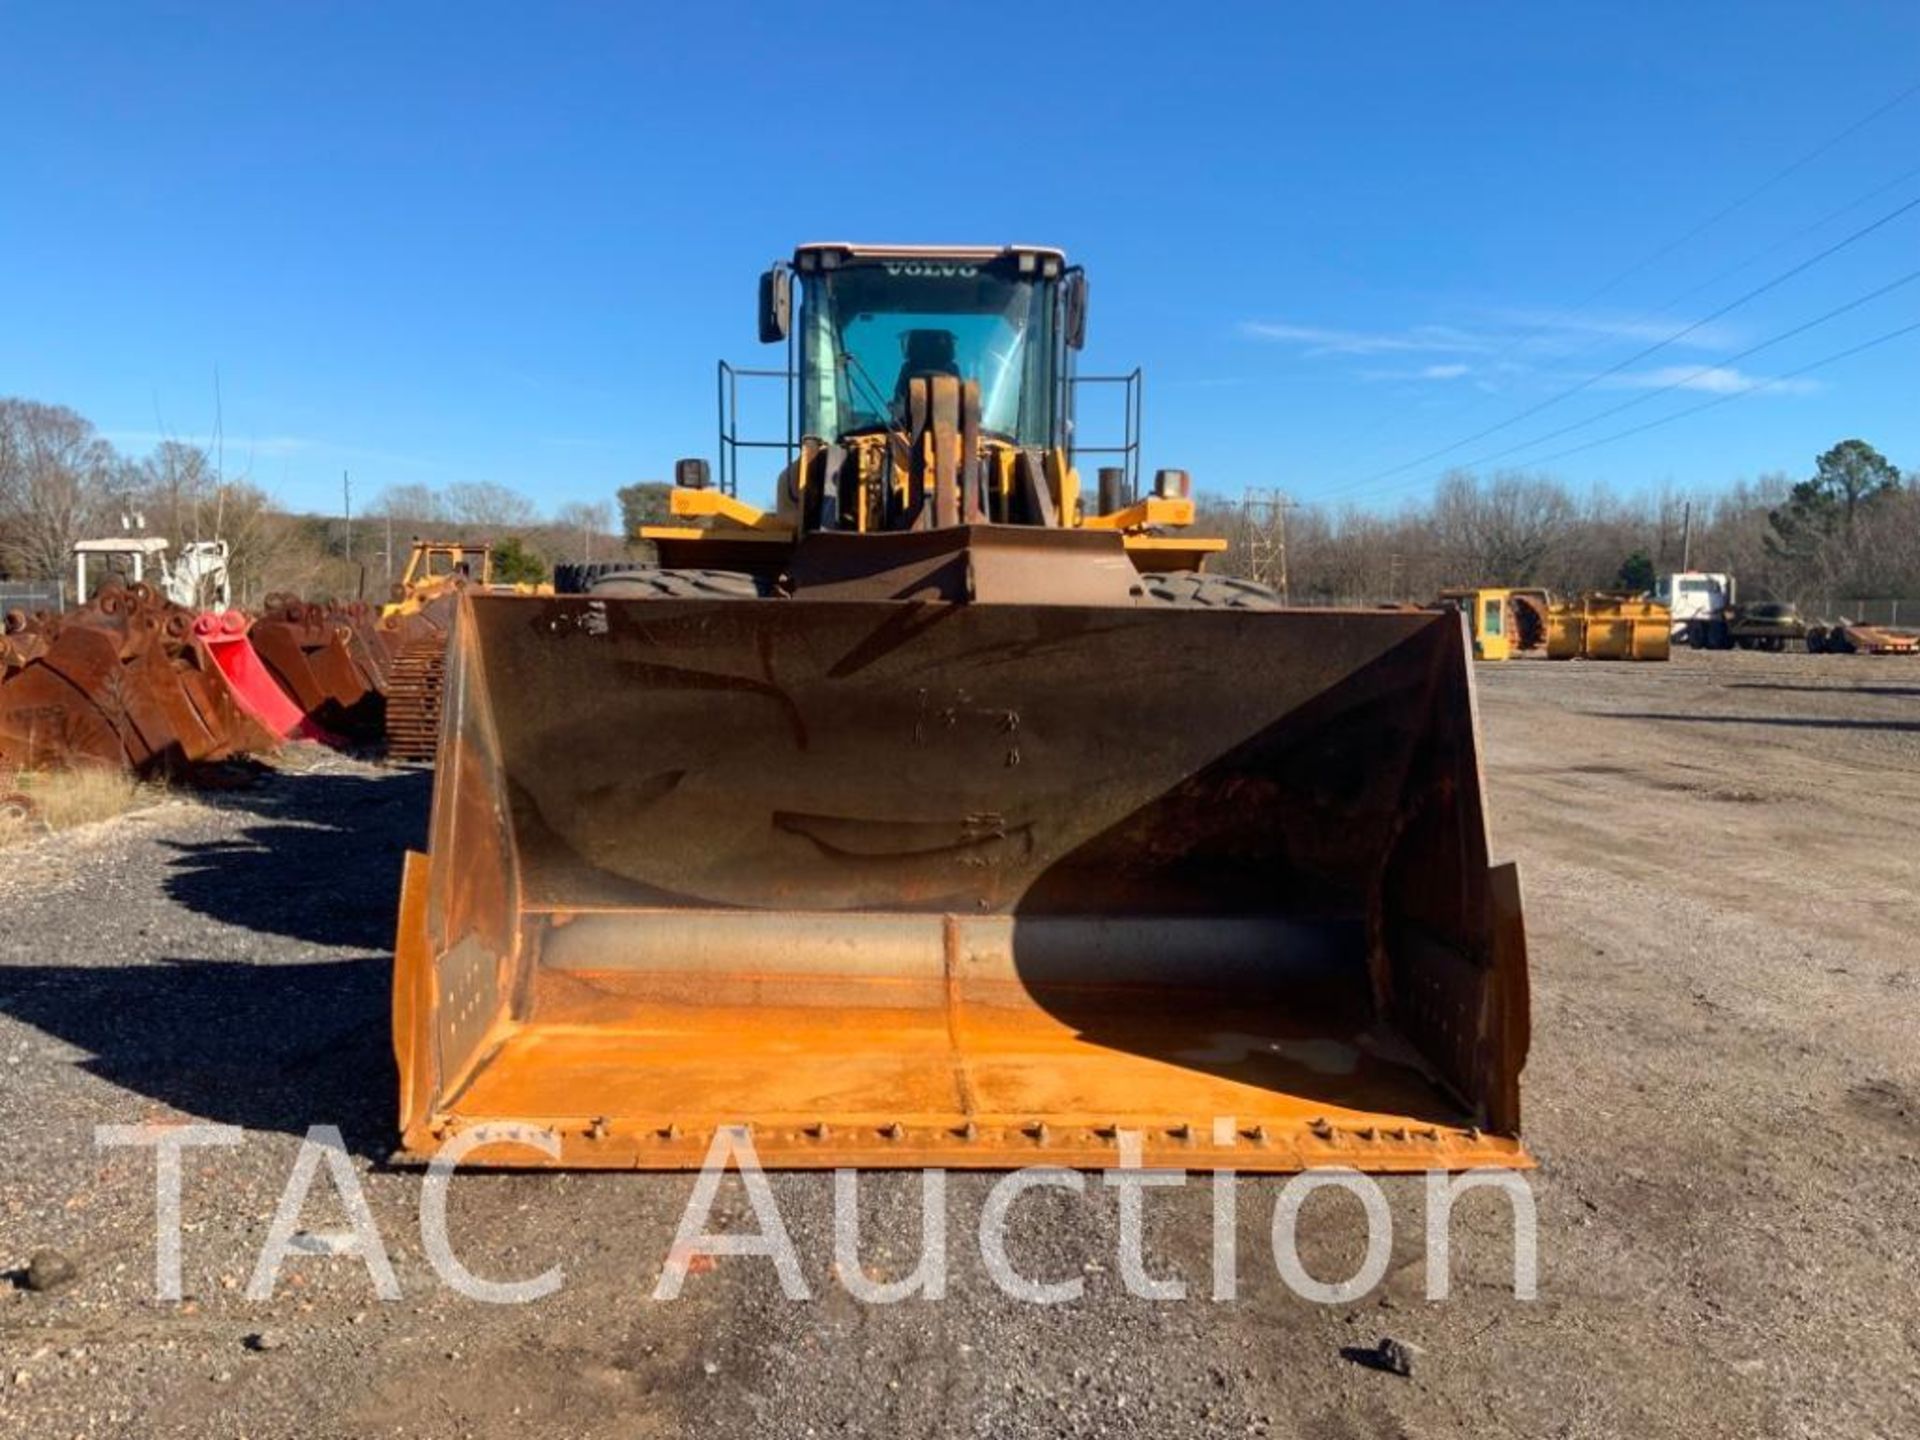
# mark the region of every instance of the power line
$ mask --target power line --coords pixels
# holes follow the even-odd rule
[[[1474,469],[1560,437],[1599,422],[1657,397],[1688,386],[1697,379],[1740,362],[1920,279],[1920,268],[1899,278],[1735,354],[1699,367],[1667,384],[1643,392],[1619,404],[1554,430],[1467,462],[1464,468]]]
[[[1569,315],[1576,318],[1596,302],[1625,282],[1725,219],[1920,92],[1920,81],[1916,81],[1865,115],[1806,152],[1686,232],[1615,274],[1575,304]],[[1764,250],[1669,302],[1663,309],[1670,308],[1803,234],[1810,233],[1845,212],[1920,172],[1920,167],[1847,204],[1811,226]],[[1553,321],[1545,321],[1516,335],[1485,363],[1496,364],[1522,345],[1553,328]],[[1387,426],[1415,409],[1418,400],[1389,414],[1385,420],[1352,432],[1338,443],[1338,448],[1361,434]],[[1466,407],[1466,413],[1476,408],[1482,401],[1477,400]]]
[[[1820,218],[1764,246],[1737,263],[1717,272],[1661,305],[1658,314],[1666,312],[1802,238],[1823,228],[1837,218],[1881,196],[1920,175],[1920,164],[1829,211]]]
[[[1605,288],[1609,290],[1621,281],[1632,276],[1726,218],[1859,131],[1920,92],[1920,81],[1916,81],[1866,115],[1794,161],[1672,242],[1621,274]]]
[[[1653,313],[1654,317],[1664,316],[1686,301],[1716,286],[1722,281],[1747,269],[1759,261],[1824,228],[1834,220],[1881,196],[1920,175],[1919,164],[1828,211],[1820,218],[1785,235],[1754,251],[1738,262],[1722,269],[1661,304]],[[1601,335],[1562,357],[1565,363],[1574,362],[1605,346],[1611,336]],[[1458,414],[1469,413],[1491,398],[1491,394],[1484,394]]]
[[[1548,463],[1662,426],[1765,390],[1920,330],[1920,320],[1806,364],[1750,389],[1732,392],[1654,420],[1556,452],[1542,458],[1538,463]]]
[[[1618,362],[1494,424],[1420,456],[1378,472],[1356,483],[1359,489],[1426,464],[1525,420],[1644,360],[1786,282],[1920,206],[1920,197],[1916,197],[1727,303]],[[1339,487],[1333,494],[1355,487]]]

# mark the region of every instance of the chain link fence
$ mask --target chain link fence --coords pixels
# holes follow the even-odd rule
[[[1802,609],[1810,618],[1837,620],[1843,617],[1860,624],[1893,628],[1920,628],[1920,598],[1849,598],[1836,596],[1821,599],[1816,606],[1802,605]]]
[[[39,610],[58,611],[65,609],[65,585],[51,582],[23,581],[0,581],[0,613],[10,610],[35,611]]]

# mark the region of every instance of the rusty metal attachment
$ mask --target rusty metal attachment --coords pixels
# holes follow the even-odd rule
[[[557,1128],[563,1165],[674,1168],[698,1165],[717,1126],[748,1125],[771,1166],[1021,1165],[1113,1163],[1117,1131],[1141,1132],[1150,1164],[1280,1170],[1327,1164],[1386,1170],[1530,1163],[1518,1142],[1518,1077],[1528,1043],[1524,943],[1514,870],[1488,862],[1467,644],[1458,614],[1175,610],[1141,597],[1102,604],[807,597],[778,600],[460,596],[428,857],[407,864],[395,997],[405,1149],[425,1155],[445,1129],[507,1119]],[[993,575],[1001,527],[972,526],[959,542],[963,573]],[[1088,584],[1094,561],[1072,537],[1052,555],[1054,591]],[[935,542],[917,534],[866,568],[888,586]],[[500,1147],[483,1162],[551,1165],[537,1152]],[[1022,557],[1048,536],[1030,529],[1013,538]]]
[[[23,791],[15,789],[16,773],[12,765],[0,761],[0,826],[30,826],[41,822],[40,805],[34,798]]]
[[[0,759],[25,769],[94,764],[153,774],[270,746],[274,741],[240,701],[196,632],[195,616],[142,584],[104,589],[92,603],[66,615],[10,616],[0,654]]]
[[[88,765],[120,767],[142,774],[183,774],[199,764],[269,750],[290,736],[338,744],[375,737],[396,665],[395,644],[372,608],[359,602],[310,604],[288,596],[270,596],[266,615],[255,620],[238,610],[193,613],[146,585],[109,583],[87,604],[65,614],[9,612],[0,636],[0,763],[35,769]]]
[[[376,685],[374,668],[351,615],[337,607],[305,602],[289,596],[268,596],[264,615],[253,623],[249,635],[252,647],[272,676],[308,718],[326,731],[353,740],[371,740],[383,732],[384,699]]]
[[[226,680],[237,703],[276,740],[296,735],[323,740],[326,736],[274,679],[249,640],[251,621],[240,611],[230,610],[222,614],[201,614],[194,619],[193,633]]]

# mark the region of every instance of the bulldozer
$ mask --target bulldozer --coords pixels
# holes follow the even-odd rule
[[[378,629],[387,655],[387,673],[383,676],[386,699],[384,729],[389,757],[401,760],[431,760],[438,733],[448,627],[451,623],[456,592],[469,584],[492,585],[492,543],[413,539],[402,578],[393,584],[390,600],[381,607]]]
[[[1123,443],[1096,447],[1076,421],[1085,338],[1088,282],[1057,248],[804,245],[760,278],[759,337],[785,347],[786,439],[742,439],[722,364],[719,462],[679,461],[669,523],[646,527],[659,563],[591,574],[584,594],[455,596],[427,853],[406,856],[393,994],[402,1155],[423,1158],[464,1134],[482,1165],[695,1169],[721,1130],[750,1135],[760,1164],[775,1168],[1112,1166],[1127,1136],[1152,1167],[1404,1171],[1531,1165],[1518,1128],[1529,1019],[1525,939],[1515,867],[1490,862],[1468,636],[1459,613],[1284,609],[1270,589],[1204,569],[1224,543],[1198,534],[1188,475],[1163,469],[1142,486],[1132,375]],[[739,495],[742,453],[756,442],[784,452],[767,506]],[[1083,489],[1080,460],[1119,454]]]

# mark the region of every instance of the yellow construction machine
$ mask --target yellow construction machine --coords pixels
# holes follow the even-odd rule
[[[1510,658],[1516,647],[1509,610],[1513,591],[1508,589],[1480,587],[1441,590],[1439,600],[1440,607],[1457,609],[1465,617],[1475,659],[1488,661],[1503,661]]]
[[[1593,592],[1553,607],[1550,613],[1547,653],[1549,659],[1574,659],[1668,661],[1671,651],[1671,619],[1668,605],[1639,595]]]
[[[379,628],[390,654],[386,684],[385,738],[390,758],[422,761],[432,758],[438,735],[446,649],[457,591],[469,585],[489,586],[492,579],[492,543],[413,539],[402,578],[393,585],[391,599],[382,607]]]
[[[457,585],[467,583],[492,584],[492,542],[433,541],[415,538],[410,544],[408,560],[401,579],[394,584],[390,601],[381,607],[383,618],[417,610],[438,595]]]
[[[1540,587],[1477,587],[1441,589],[1435,608],[1459,610],[1465,617],[1476,660],[1501,661],[1547,647],[1552,603],[1549,593]]]
[[[1399,1171],[1531,1163],[1519,1142],[1518,1082],[1529,1039],[1525,944],[1514,868],[1490,863],[1466,631],[1458,613],[1286,610],[1264,587],[1208,573],[1185,474],[1138,477],[1138,372],[1124,378],[1126,435],[1100,447],[1075,423],[1087,303],[1086,277],[1056,249],[814,245],[761,278],[760,338],[784,345],[788,429],[770,506],[737,493],[743,439],[728,390],[752,374],[722,366],[720,463],[680,462],[670,524],[649,528],[660,564],[594,574],[588,593],[546,596],[458,593],[428,853],[407,858],[395,981],[403,1152],[418,1156],[477,1126],[515,1122],[553,1132],[557,1152],[494,1141],[469,1158],[489,1164],[671,1169],[699,1166],[719,1127],[747,1127],[763,1164],[780,1167],[1110,1165],[1133,1132],[1149,1165],[1279,1171],[1323,1165]],[[1083,489],[1080,459],[1118,456]]]

